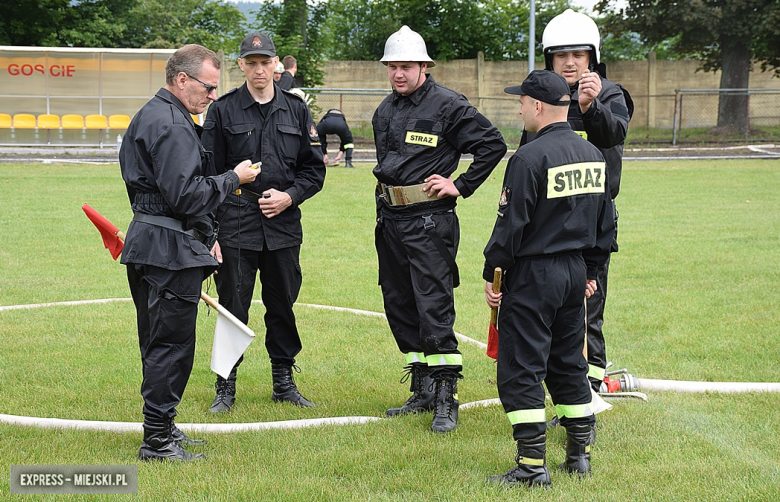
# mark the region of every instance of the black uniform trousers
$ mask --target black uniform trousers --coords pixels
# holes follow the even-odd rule
[[[264,320],[266,331],[265,345],[272,363],[290,365],[294,364],[296,356],[302,348],[293,309],[302,285],[302,277],[299,261],[300,245],[272,251],[267,249],[257,251],[221,246],[223,262],[215,277],[215,281],[220,303],[242,322],[247,323],[257,275],[259,270],[259,277],[262,288],[261,297],[266,310]],[[239,366],[243,359],[242,355],[235,367]]]
[[[128,282],[136,309],[139,344],[142,362],[143,379],[141,387],[141,394],[144,400],[143,413],[145,417],[154,420],[162,420],[176,416],[175,408],[180,402],[192,370],[195,350],[198,304],[202,282],[213,270],[201,267],[172,271],[148,265],[127,264]]]
[[[459,222],[453,208],[443,212],[421,215],[394,216],[381,211],[375,233],[375,238],[379,267],[379,283],[382,291],[386,316],[399,350],[405,354],[412,352],[423,353],[427,356],[434,354],[460,354],[453,328],[455,318],[453,272],[425,229],[424,216],[428,216],[435,226],[432,230],[440,236],[452,256],[456,256],[459,242]],[[460,372],[463,366],[447,368]],[[434,378],[439,368],[432,367]]]
[[[324,116],[317,126],[318,133],[324,150],[325,151],[327,147],[327,140],[326,136],[329,134],[335,134],[339,136],[341,142],[341,146],[354,143],[352,134],[343,115],[334,115]],[[345,160],[352,160],[353,148],[342,149],[345,151]]]
[[[505,273],[503,296],[498,320],[499,346],[497,365],[497,379],[499,396],[506,412],[545,409],[545,394],[542,382],[546,384],[554,404],[575,405],[591,403],[591,394],[587,379],[587,364],[582,353],[584,341],[584,296],[586,281],[586,265],[580,253],[521,259]],[[513,423],[513,435],[516,440],[533,438],[545,432],[546,422]],[[595,423],[594,415],[580,418],[561,417],[562,423]]]
[[[603,331],[603,325],[604,321],[603,317],[607,296],[608,276],[609,258],[603,269],[599,269],[596,280],[597,284],[597,289],[591,297],[587,299],[587,328],[588,364],[596,367],[605,369],[607,364],[605,342]],[[603,380],[601,379],[589,376],[590,384],[597,393]]]

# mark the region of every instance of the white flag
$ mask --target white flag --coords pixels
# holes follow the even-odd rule
[[[255,333],[222,306],[217,304],[215,307],[218,313],[215,330],[212,352],[211,369],[223,378],[227,379],[233,367],[255,337]]]

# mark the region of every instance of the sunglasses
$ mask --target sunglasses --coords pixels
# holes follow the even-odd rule
[[[212,91],[216,91],[217,87],[217,86],[210,85],[188,74],[184,74],[188,77],[200,83],[206,88],[207,92],[209,95]]]

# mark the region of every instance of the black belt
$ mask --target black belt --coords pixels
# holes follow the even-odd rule
[[[165,228],[185,234],[201,242],[206,242],[207,237],[200,232],[194,229],[184,229],[184,222],[171,217],[156,215],[152,215],[135,212],[132,220]]]
[[[236,190],[235,194],[242,198],[243,198],[252,202],[258,203],[260,199],[270,197],[270,195],[262,195],[244,188],[240,188]]]

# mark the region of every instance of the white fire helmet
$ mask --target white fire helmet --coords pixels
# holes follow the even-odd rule
[[[434,62],[428,55],[425,42],[419,34],[404,24],[401,29],[391,35],[387,40],[385,46],[384,54],[380,61],[387,65],[388,62],[416,62],[421,63],[426,62],[429,68],[435,66]]]
[[[542,46],[547,69],[552,70],[552,54],[559,52],[572,52],[582,50],[589,50],[591,54],[590,68],[595,67],[600,61],[601,38],[596,23],[587,15],[568,9],[552,19],[545,27],[542,38]]]
[[[285,72],[284,65],[281,63],[283,62],[278,62],[278,63],[275,69],[274,73],[279,73],[281,74]]]

